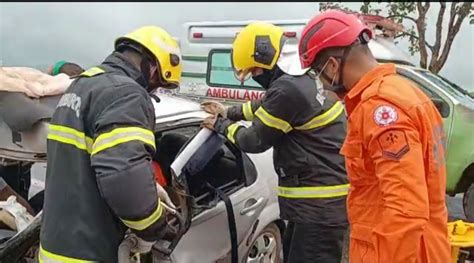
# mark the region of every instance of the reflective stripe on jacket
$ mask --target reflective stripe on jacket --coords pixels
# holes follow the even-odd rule
[[[249,102],[228,109],[227,115],[230,120],[219,118],[215,127],[229,139],[244,151],[254,153],[262,152],[272,147],[274,152],[274,166],[279,178],[279,201],[282,218],[304,223],[322,223],[335,225],[346,224],[345,199],[347,194],[348,186],[343,156],[339,154],[345,135],[346,120],[343,105],[334,98],[324,95],[323,91],[316,88],[314,76],[309,73],[302,76],[284,75],[273,81],[262,100]],[[243,120],[253,121],[248,129],[240,123],[231,121]]]
[[[41,232],[41,262],[117,262],[117,250],[127,228],[130,228],[142,237],[156,236],[164,223],[163,210],[158,199],[152,166],[150,160],[155,151],[154,127],[155,119],[154,107],[146,89],[139,84],[143,78],[140,72],[119,53],[113,53],[100,65],[84,72],[68,89],[59,102],[50,124],[47,145],[47,168],[44,211]]]

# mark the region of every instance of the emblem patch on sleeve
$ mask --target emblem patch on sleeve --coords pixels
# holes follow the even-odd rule
[[[398,113],[397,113],[396,109],[391,106],[385,105],[376,108],[374,112],[374,120],[378,126],[386,126],[391,124],[397,121],[398,117]]]
[[[387,130],[379,136],[378,141],[382,150],[382,155],[391,159],[400,160],[405,154],[409,152],[409,145],[404,131],[400,130]]]

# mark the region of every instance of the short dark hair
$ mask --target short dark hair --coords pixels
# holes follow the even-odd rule
[[[59,73],[63,73],[69,76],[73,76],[78,75],[85,71],[82,67],[77,64],[69,62],[65,62],[61,67],[59,71]]]
[[[348,47],[332,47],[330,48],[326,48],[320,51],[317,55],[314,61],[311,66],[312,69],[318,69],[318,67],[321,67],[330,57],[335,56],[341,56],[343,52],[344,49]]]

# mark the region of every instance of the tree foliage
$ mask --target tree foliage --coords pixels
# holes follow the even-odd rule
[[[411,55],[419,52],[420,56],[420,66],[429,70],[435,73],[439,72],[445,64],[449,55],[454,40],[459,31],[464,20],[469,16],[470,24],[474,24],[474,5],[470,2],[451,2],[448,9],[447,2],[439,2],[439,9],[435,25],[427,25],[427,13],[433,3],[428,1],[424,2],[371,2],[365,1],[362,5],[359,11],[364,14],[381,15],[382,11],[386,12],[386,16],[398,23],[405,25],[405,31],[396,37],[407,38],[410,44],[409,51]],[[356,10],[351,10],[339,2],[324,2],[320,4],[320,11],[331,9],[338,9],[352,12]],[[436,33],[434,43],[429,43],[426,39],[426,31],[428,26],[435,26]],[[443,27],[443,20],[446,13],[449,19],[447,27]]]

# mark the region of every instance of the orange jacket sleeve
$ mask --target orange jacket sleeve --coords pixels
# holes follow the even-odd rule
[[[364,116],[362,116],[364,125],[363,129],[364,143],[372,160],[373,168],[379,184],[383,202],[383,216],[372,234],[372,240],[378,255],[378,262],[401,262],[406,263],[415,262],[423,231],[429,216],[429,210],[427,186],[425,179],[425,173],[422,142],[417,126],[406,113],[389,102],[376,98],[369,100],[362,104]]]

